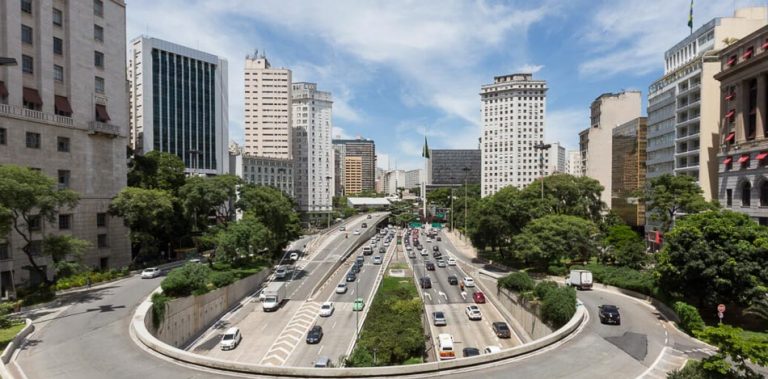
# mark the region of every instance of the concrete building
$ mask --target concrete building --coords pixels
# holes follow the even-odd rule
[[[717,52],[726,47],[728,42],[744,37],[766,24],[766,7],[737,9],[733,17],[716,18],[706,23],[665,52],[664,76],[649,86],[648,115],[648,180],[665,174],[690,175],[698,180],[707,201],[717,196],[716,140],[712,137],[719,133],[720,107],[719,84],[713,76],[721,70]]]
[[[405,188],[406,179],[404,170],[390,170],[383,173],[382,180],[383,184],[382,185],[384,194],[388,196],[394,196],[398,195],[397,188]]]
[[[272,68],[269,61],[263,53],[259,55],[257,51],[254,55],[246,56],[244,73],[245,123],[245,151],[246,155],[287,159],[292,158],[292,144],[291,128],[293,124],[291,119],[292,115],[292,74],[290,70],[285,68]]]
[[[348,156],[344,158],[345,163],[344,166],[344,178],[343,187],[345,194],[353,195],[354,194],[358,194],[363,191],[363,161],[362,157],[356,156]]]
[[[547,169],[547,176],[555,173],[567,173],[568,171],[567,164],[568,160],[565,147],[560,144],[559,142],[551,143],[551,147],[546,151],[546,159],[549,163]]]
[[[126,77],[126,44],[125,3],[121,0],[105,1],[0,1],[0,57],[15,57],[18,61],[18,66],[0,66],[0,164],[13,164],[37,170],[57,180],[59,188],[68,188],[80,194],[79,205],[70,209],[62,209],[55,222],[38,221],[31,225],[33,242],[30,246],[35,254],[40,250],[43,232],[47,235],[68,234],[89,242],[90,246],[85,252],[81,262],[98,269],[117,268],[128,265],[132,259],[128,232],[121,219],[110,217],[108,210],[111,200],[126,185],[127,175],[126,149],[129,135]],[[26,244],[17,232],[11,232],[0,241],[0,296],[6,297],[14,292],[14,285],[39,283],[44,278],[25,268],[30,263],[22,249]],[[39,256],[35,261],[46,268],[48,279],[53,275],[52,260]]]
[[[332,128],[332,98],[330,92],[318,91],[316,83],[293,83],[292,88],[292,131],[293,139],[292,143],[294,166],[294,192],[299,211],[304,212],[310,219],[321,213],[324,218],[327,213],[332,211],[332,198],[334,194],[334,152],[332,146],[331,132]]]
[[[645,225],[645,205],[639,198],[638,192],[645,190],[646,180],[646,148],[647,118],[640,117],[613,128],[612,155],[612,186],[611,209],[631,227],[642,233]]]
[[[569,174],[575,176],[582,176],[583,172],[582,160],[581,156],[581,152],[577,150],[572,151],[567,152],[568,157],[567,168]]]
[[[768,225],[768,141],[768,31],[768,27],[763,27],[721,50],[719,56],[720,72],[714,78],[720,82],[719,96],[722,100],[719,115],[722,126],[716,143],[718,176],[718,199],[725,208],[746,214],[761,225]]]
[[[415,188],[420,188],[423,180],[423,176],[424,170],[422,169],[411,170],[405,171],[404,176],[405,174],[404,183],[404,187],[409,190]]]
[[[482,106],[481,113],[483,134],[481,138],[481,196],[490,196],[505,186],[512,185],[522,189],[543,174],[540,161],[540,153],[534,146],[542,143],[544,136],[547,83],[542,80],[534,80],[532,74],[525,73],[494,77],[494,83],[483,85],[480,93]]]
[[[229,153],[229,173],[242,178],[245,182],[257,185],[270,186],[279,189],[288,196],[294,198],[293,174],[294,164],[292,160],[286,159],[263,157],[258,157],[246,155],[243,148],[235,144],[230,146]]]
[[[375,192],[380,193],[384,192],[384,170],[378,167],[376,167],[375,172]]]
[[[343,178],[338,178],[339,174],[343,175],[345,171],[343,166],[345,161],[344,157],[360,157],[362,161],[362,191],[371,191],[375,190],[376,171],[376,154],[375,141],[358,137],[354,139],[335,139],[332,141],[334,150],[335,150],[337,159],[336,164],[337,183],[337,195],[341,193],[341,189],[338,186],[342,183],[344,183]],[[345,190],[344,193],[350,193]]]
[[[606,93],[599,96],[591,103],[590,127],[580,133],[580,149],[582,153],[583,172],[585,176],[598,180],[604,188],[600,199],[610,208],[611,204],[612,184],[612,151],[613,129],[622,124],[641,116],[641,93],[637,91],[624,91],[619,93]]]
[[[228,82],[227,61],[214,55],[162,40],[145,36],[141,36],[131,41],[128,68],[131,139],[131,146],[138,155],[154,150],[175,154],[184,161],[185,171],[189,173],[213,175],[229,172],[228,145]]]
[[[427,184],[440,186],[453,185],[476,184],[480,184],[481,176],[481,153],[480,149],[430,149],[430,157],[427,161]]]

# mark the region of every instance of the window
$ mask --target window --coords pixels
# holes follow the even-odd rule
[[[9,246],[7,242],[4,242],[0,243],[0,260],[6,260],[10,259],[10,251]]]
[[[22,70],[24,73],[33,74],[34,72],[34,62],[32,57],[26,55],[22,55]]]
[[[64,137],[57,137],[57,150],[60,152],[70,152],[70,138]]]
[[[104,55],[103,53],[98,51],[94,51],[94,66],[97,67],[103,68],[104,66]]]
[[[58,181],[59,187],[60,189],[69,188],[70,184],[70,178],[71,174],[70,170],[58,170]]]
[[[94,40],[101,42],[105,41],[104,40],[104,32],[103,27],[102,27],[98,25],[94,25]]]
[[[94,15],[96,16],[103,17],[103,1],[101,0],[94,0],[93,4],[94,10]]]
[[[64,80],[64,74],[63,67],[58,65],[54,65],[54,79],[59,82],[63,82]]]
[[[107,214],[105,213],[97,213],[96,224],[97,227],[106,227],[107,225]]]
[[[755,139],[757,126],[757,121],[756,117],[757,113],[757,79],[749,80],[748,89],[748,97],[745,112],[747,115],[746,117],[745,134],[747,140],[751,140]]]
[[[53,50],[54,54],[58,55],[62,55],[63,53],[63,40],[59,38],[55,37],[53,37]]]
[[[26,147],[29,148],[39,149],[41,144],[41,135],[38,133],[31,132],[27,132],[26,135]]]
[[[760,188],[760,206],[763,207],[768,206],[768,180],[765,180],[761,183]]]
[[[33,44],[33,30],[31,27],[22,24],[21,27],[21,39],[23,43],[28,44]]]
[[[42,252],[42,241],[40,240],[33,240],[35,241],[30,241],[28,249],[30,254],[34,256],[40,256]]]
[[[0,128],[0,145],[6,145],[7,143],[7,130],[4,128]]]
[[[38,215],[32,215],[34,216],[29,216],[28,223],[28,230],[31,231],[37,231],[41,230],[41,217]]]
[[[72,215],[70,214],[60,214],[59,217],[59,229],[62,230],[67,230],[71,229]]]
[[[63,24],[63,14],[61,10],[54,8],[53,9],[53,24],[57,26],[62,26]]]
[[[32,1],[30,0],[21,0],[21,11],[25,13],[32,14]]]
[[[95,76],[95,92],[103,94],[105,91],[105,83],[103,78],[97,76],[96,78]]]
[[[98,234],[97,237],[97,244],[98,248],[106,248],[108,247],[107,234]]]
[[[742,184],[741,193],[741,205],[744,206],[750,206],[751,204],[751,185],[749,182],[745,182]]]

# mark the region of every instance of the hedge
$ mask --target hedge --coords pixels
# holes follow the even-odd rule
[[[576,291],[571,287],[560,287],[556,288],[552,288],[545,292],[545,296],[542,300],[541,313],[542,320],[549,325],[556,329],[566,324],[573,316],[576,310]]]
[[[663,297],[660,296],[654,275],[650,272],[637,270],[625,267],[618,267],[595,264],[589,264],[587,265],[577,265],[571,266],[570,270],[582,269],[589,270],[593,275],[594,280],[601,283],[630,290],[658,298]]]
[[[514,272],[502,278],[497,281],[497,286],[499,287],[518,292],[525,292],[533,290],[536,284],[527,272],[520,271],[518,272]]]
[[[691,335],[693,335],[695,331],[703,330],[705,328],[705,324],[698,311],[695,307],[681,301],[674,302],[673,309],[680,319],[680,325],[685,331]]]
[[[129,268],[125,267],[120,270],[98,271],[84,272],[67,277],[59,278],[54,285],[55,290],[59,291],[77,287],[85,287],[88,283],[88,278],[90,278],[91,284],[95,284],[116,279],[127,276],[130,274]]]

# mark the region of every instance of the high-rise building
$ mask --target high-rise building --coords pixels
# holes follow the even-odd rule
[[[244,154],[244,149],[236,144],[232,143],[229,149],[229,173],[242,178],[245,182],[257,185],[270,186],[279,189],[287,196],[293,198],[294,194],[293,182],[294,180],[293,174],[294,164],[292,160],[279,158],[259,157]]]
[[[362,157],[356,156],[348,156],[344,158],[345,162],[344,167],[344,177],[343,188],[346,196],[351,196],[357,194],[363,191],[362,180],[362,172],[363,162]]]
[[[728,209],[746,214],[761,225],[768,225],[768,165],[768,95],[768,50],[766,44],[768,40],[768,25],[742,38],[737,42],[721,50],[719,55],[721,71],[714,78],[720,82],[720,94],[722,98],[719,115],[722,126],[714,147],[718,151],[716,164],[719,172],[718,191],[717,195],[721,205]]]
[[[345,161],[344,157],[360,157],[362,160],[362,191],[375,191],[376,152],[374,140],[358,137],[354,139],[334,139],[332,142],[337,155],[336,170],[336,175],[343,174],[344,170],[343,166]],[[343,183],[343,180],[337,178],[337,183]],[[341,189],[337,188],[337,195],[341,193]],[[352,193],[345,189],[343,193]]]
[[[611,205],[612,183],[612,151],[613,129],[629,121],[640,117],[642,104],[641,93],[637,91],[625,91],[618,93],[610,93],[602,94],[591,103],[590,127],[580,133],[581,141],[580,145],[584,166],[582,171],[584,175],[598,180],[604,188],[600,198],[610,209]]]
[[[291,105],[292,97],[292,75],[290,70],[285,68],[272,68],[265,55],[256,53],[252,56],[246,56],[244,75],[245,82],[244,87],[245,105],[244,109],[245,121],[245,154],[255,156],[288,159],[292,158],[292,138],[291,133],[293,124],[291,119],[292,115]],[[309,116],[301,112],[304,119]]]
[[[582,162],[581,153],[579,150],[567,151],[568,160],[567,165],[567,171],[570,175],[577,176],[582,176]]]
[[[334,153],[331,136],[332,126],[332,98],[330,92],[318,91],[316,83],[293,83],[292,88],[292,132],[293,138],[292,147],[295,166],[294,171],[294,192],[299,210],[308,214],[311,218],[313,214],[321,213],[325,214],[332,210],[332,198],[334,194]]]
[[[398,188],[405,188],[405,184],[406,180],[404,170],[389,170],[384,172],[382,179],[383,179],[383,192],[388,196],[394,196],[398,195]]]
[[[159,151],[175,154],[181,158],[188,173],[213,175],[228,173],[228,124],[227,61],[211,54],[155,38],[141,36],[131,41],[128,68],[131,138],[131,145],[137,154]]]
[[[611,209],[630,226],[642,233],[645,225],[645,206],[637,194],[645,189],[646,181],[646,143],[647,121],[646,117],[639,117],[614,128],[612,132],[612,184]]]
[[[549,175],[557,173],[567,173],[568,171],[567,164],[568,160],[565,147],[558,142],[556,142],[551,144],[550,148],[546,150],[547,158],[549,165],[547,169],[547,174]]]
[[[481,153],[479,149],[431,149],[429,159],[427,159],[427,184],[434,186],[455,186],[467,184],[480,184],[481,174]]]
[[[13,164],[37,170],[56,180],[60,188],[69,188],[80,195],[78,206],[62,210],[54,222],[40,221],[29,226],[53,235],[68,234],[91,243],[83,254],[82,263],[98,269],[117,268],[128,265],[132,259],[128,231],[122,220],[109,216],[108,209],[111,201],[126,184],[127,176],[126,148],[128,144],[128,105],[126,81],[126,44],[125,3],[121,0],[106,1],[73,0],[69,1],[0,1],[0,57],[15,57],[18,61],[18,66],[0,66],[0,164]],[[33,285],[44,280],[37,272],[26,268],[30,263],[22,249],[27,243],[14,231],[0,239],[0,295],[4,297],[12,293],[15,284],[25,283]],[[46,268],[48,279],[53,276],[53,263],[49,257],[37,256],[36,263]],[[32,231],[33,243],[29,245],[35,255],[40,251],[42,234]]]
[[[544,136],[547,83],[542,80],[534,80],[532,74],[527,73],[494,77],[494,83],[481,86],[481,96],[482,105],[481,114],[483,129],[481,148],[481,193],[483,197],[494,194],[503,187],[510,185],[522,188],[544,174],[540,166],[540,153],[534,146],[542,143]]]
[[[404,176],[404,183],[403,187],[408,190],[416,188],[420,188],[423,178],[423,169],[416,169],[412,170],[405,171]]]

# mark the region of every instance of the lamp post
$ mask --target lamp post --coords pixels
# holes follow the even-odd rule
[[[452,183],[451,190],[451,195],[450,216],[451,217],[450,224],[450,231],[454,231],[454,205],[453,207],[454,201],[454,190],[453,183],[455,179],[455,177],[450,177],[451,183]]]
[[[550,147],[551,149],[551,144],[548,144],[540,143],[536,145],[534,145],[534,149],[539,150],[540,152],[540,163],[541,185],[541,198],[543,201],[544,195],[544,164],[543,157],[544,151],[549,149]]]
[[[467,186],[468,174],[471,169],[469,167],[465,167],[461,169],[463,170],[465,174],[464,179],[465,199],[464,210],[464,232],[466,235],[467,227],[467,212],[468,204],[467,206],[468,191]]]
[[[330,215],[333,208],[332,203],[332,199],[329,199],[331,204],[329,205],[329,209],[327,213],[327,228],[330,228]],[[330,198],[330,182],[333,178],[330,176],[326,176],[325,178],[327,183],[326,192],[327,193],[329,198]]]
[[[356,340],[359,340],[359,313],[362,311],[360,310],[359,310],[355,312],[356,316]],[[355,292],[359,297],[359,280],[356,279],[355,284],[356,282],[356,288]]]

